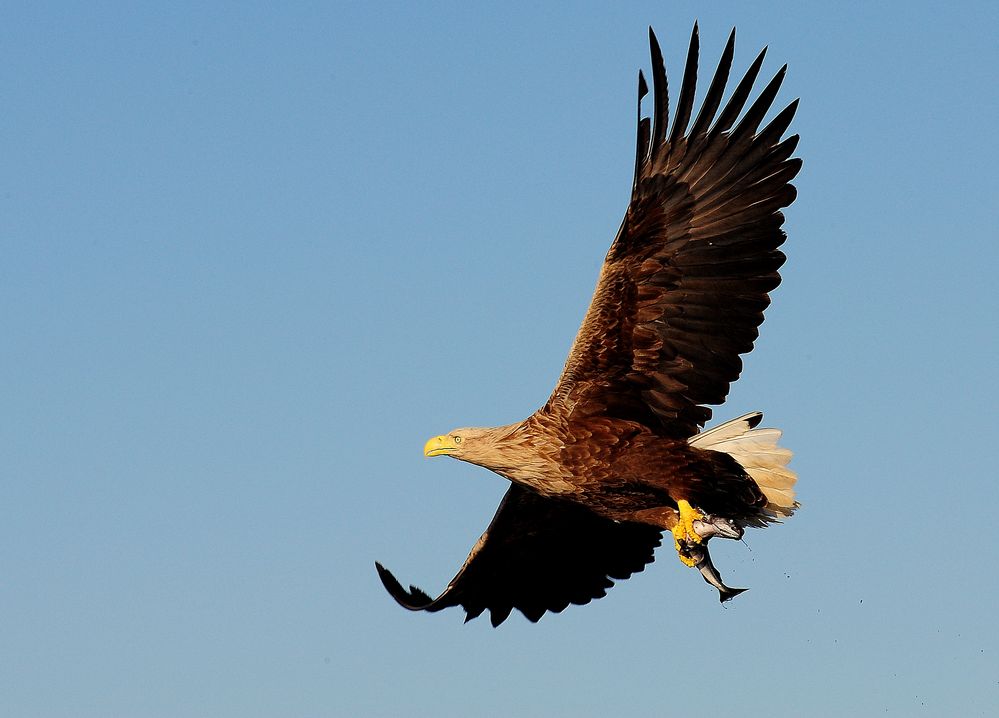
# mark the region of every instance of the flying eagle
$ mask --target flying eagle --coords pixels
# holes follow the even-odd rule
[[[726,587],[712,564],[706,545],[711,537],[741,538],[744,527],[762,527],[793,514],[795,474],[787,468],[792,452],[778,446],[779,430],[757,428],[763,414],[755,412],[702,432],[714,405],[722,404],[742,368],[741,354],[751,351],[785,258],[782,208],[792,204],[801,159],[792,158],[799,136],[783,137],[797,108],[797,99],[759,130],[785,76],[786,64],[743,113],[767,50],[761,52],[718,113],[734,54],[733,29],[697,116],[691,125],[700,37],[695,23],[672,127],[668,127],[667,79],[659,43],[650,27],[654,95],[652,119],[642,117],[641,102],[649,88],[639,72],[637,149],[631,202],[600,272],[594,295],[553,393],[539,410],[521,422],[493,428],[460,428],[426,442],[425,456],[449,456],[490,469],[512,482],[495,515],[456,576],[435,600],[415,586],[406,591],[387,569],[375,563],[384,586],[404,608],[431,611],[461,604],[468,621],[489,609],[492,625],[500,625],[515,607],[534,623],[544,614],[604,596],[613,579],[625,579],[651,562],[664,530],[671,531],[680,561],[699,570],[724,601],[745,590]]]

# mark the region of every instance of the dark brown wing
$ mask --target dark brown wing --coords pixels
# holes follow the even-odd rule
[[[687,439],[712,416],[706,405],[721,404],[743,367],[740,355],[751,350],[785,258],[778,248],[785,240],[780,209],[792,203],[797,191],[789,182],[801,168],[800,159],[789,159],[797,144],[797,135],[781,140],[796,110],[795,100],[760,131],[786,71],[783,67],[743,114],[743,110],[766,53],[760,53],[716,119],[733,57],[735,32],[730,37],[698,115],[688,131],[697,74],[698,32],[695,24],[673,127],[667,136],[668,105],[666,76],[658,43],[650,28],[654,89],[654,118],[640,118],[632,201],[602,269],[595,294],[552,397],[543,410],[562,415],[606,415],[639,421],[665,434]],[[639,107],[648,87],[639,73]]]
[[[532,622],[538,621],[546,611],[561,612],[571,603],[581,605],[603,596],[613,583],[610,579],[626,579],[654,560],[654,550],[660,543],[661,531],[646,525],[605,519],[578,505],[542,497],[527,489],[513,485],[506,494],[490,524],[471,551],[462,568],[436,600],[414,586],[406,591],[389,571],[376,562],[376,568],[386,589],[405,609],[435,611],[461,604],[469,621],[489,609],[492,626],[499,626],[516,607]]]

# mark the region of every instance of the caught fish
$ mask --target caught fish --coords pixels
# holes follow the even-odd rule
[[[744,532],[742,528],[730,520],[719,517],[704,516],[702,519],[693,521],[694,532],[703,540],[699,543],[692,542],[684,542],[681,546],[681,553],[694,562],[694,566],[699,570],[704,580],[719,591],[719,600],[723,603],[749,589],[741,588],[732,588],[724,584],[718,571],[712,563],[707,545],[710,538],[716,537],[732,539],[741,539]]]

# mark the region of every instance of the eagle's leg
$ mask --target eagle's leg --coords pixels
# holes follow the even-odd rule
[[[704,515],[691,506],[689,502],[682,500],[677,500],[679,515],[676,525],[672,529],[675,548],[681,561],[689,567],[695,566],[697,562],[696,558],[690,555],[687,545],[701,543],[702,539],[694,529],[694,522],[705,519]]]

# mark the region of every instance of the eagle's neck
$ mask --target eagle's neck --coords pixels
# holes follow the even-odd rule
[[[545,435],[536,431],[536,427],[529,420],[516,424],[484,429],[476,450],[473,454],[462,457],[465,461],[482,466],[516,483],[527,486],[543,494],[550,495],[560,494],[572,489],[572,485],[566,482],[559,464],[557,454],[558,450]]]

